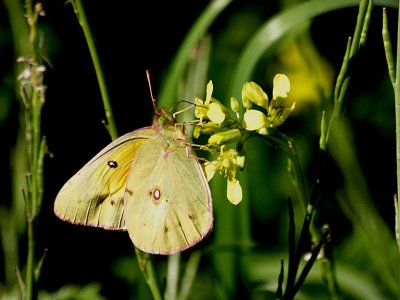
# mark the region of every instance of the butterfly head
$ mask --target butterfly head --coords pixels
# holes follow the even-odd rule
[[[175,121],[171,113],[167,108],[163,107],[161,107],[158,111],[154,120],[154,123],[158,125],[164,126],[173,125],[175,124]]]

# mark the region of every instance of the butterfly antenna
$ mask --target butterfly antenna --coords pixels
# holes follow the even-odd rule
[[[195,106],[195,104],[191,103],[191,105],[181,110],[177,111],[174,113],[173,114],[173,118],[176,119],[176,115],[181,114],[179,113],[183,113],[188,110]]]
[[[151,82],[150,75],[150,71],[148,70],[146,70],[146,75],[149,87],[150,94],[152,101],[154,110],[157,115],[156,100],[153,96]]]

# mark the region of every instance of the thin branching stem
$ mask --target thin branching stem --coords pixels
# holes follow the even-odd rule
[[[396,240],[400,251],[400,238],[398,233],[400,224],[399,213],[398,196],[400,193],[400,85],[399,81],[400,75],[400,65],[399,61],[400,57],[400,39],[400,11],[398,17],[398,26],[396,58],[396,62],[394,62],[391,42],[389,33],[388,28],[388,22],[387,17],[386,10],[387,9],[383,8],[383,17],[382,34],[385,53],[388,69],[389,76],[394,90],[395,112],[396,136],[396,157],[397,179],[397,194],[395,197],[395,214]]]
[[[28,170],[26,179],[27,185],[26,197],[25,200],[27,224],[28,250],[26,268],[25,288],[24,295],[26,299],[37,299],[37,281],[39,274],[35,274],[36,266],[36,223],[41,207],[43,192],[43,159],[45,154],[46,144],[45,140],[41,135],[41,113],[42,107],[45,101],[45,87],[43,84],[43,74],[46,68],[41,65],[39,49],[39,38],[37,24],[39,16],[43,14],[43,9],[41,3],[33,4],[31,0],[26,0],[25,4],[26,10],[26,17],[29,29],[28,47],[29,51],[28,56],[19,59],[25,66],[24,72],[28,75],[20,77],[21,83],[21,95],[25,108],[25,133],[27,152]]]
[[[316,202],[321,195],[319,189],[324,178],[324,167],[326,160],[327,152],[331,151],[330,147],[332,142],[330,138],[332,130],[339,125],[338,122],[343,116],[345,104],[345,99],[350,81],[350,75],[348,69],[350,61],[354,58],[359,49],[365,44],[367,36],[371,13],[373,5],[372,0],[362,0],[359,5],[359,9],[356,26],[353,37],[349,37],[342,65],[336,83],[333,100],[333,110],[327,128],[325,124],[321,124],[320,155],[320,168],[316,177],[315,186],[318,188],[313,191],[310,202]],[[331,289],[331,295],[338,295],[336,279],[333,268],[333,263],[327,264],[323,262],[324,267],[329,266],[326,269],[325,279],[328,281],[328,285]],[[312,231],[314,246],[318,241],[315,237],[316,233]],[[322,122],[326,122],[324,114]],[[312,221],[311,225],[311,229],[314,228]],[[331,257],[326,258],[331,259]]]
[[[389,31],[388,30],[388,22],[387,17],[386,10],[387,9],[383,8],[383,19],[382,34],[383,40],[386,59],[387,61],[389,77],[390,77],[394,92],[395,108],[396,134],[396,151],[397,173],[397,195],[399,195],[400,183],[400,104],[399,79],[398,81],[400,69],[398,61],[399,57],[399,51],[397,51],[397,58],[396,63],[394,62],[392,48]],[[400,29],[400,18],[399,16],[398,27]],[[398,43],[397,48],[400,47]]]
[[[356,54],[360,48],[365,44],[372,7],[372,0],[362,0],[360,3],[356,26],[353,37],[348,40],[346,51],[341,69],[336,82],[334,97],[334,104],[333,111],[326,134],[326,139],[325,144],[328,144],[330,133],[332,126],[335,126],[335,122],[342,116],[345,105],[344,99],[347,92],[350,81],[350,77],[348,73],[348,66],[350,61]]]

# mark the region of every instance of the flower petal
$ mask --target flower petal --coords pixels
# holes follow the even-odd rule
[[[243,87],[242,90],[242,101],[246,109],[251,107],[251,102],[249,106],[248,102],[249,100],[257,105],[262,107],[266,109],[268,109],[268,102],[269,102],[267,94],[265,93],[259,85],[254,82],[246,82]]]
[[[221,103],[215,102],[211,102],[213,103],[210,103],[209,109],[207,113],[207,117],[213,122],[219,124],[221,124],[225,119],[226,115],[224,111],[224,107]]]
[[[292,106],[288,108],[281,108],[276,110],[272,110],[270,115],[271,127],[276,127],[284,123],[288,117],[295,108],[295,102],[293,102]]]
[[[245,159],[246,159],[244,155],[242,156],[237,156],[236,161],[236,165],[241,169],[243,169],[245,164]]]
[[[257,133],[259,133],[261,135],[268,135],[268,129],[267,127],[264,127],[257,129]]]
[[[213,90],[213,84],[211,80],[210,80],[207,85],[206,90],[206,99],[204,104],[207,106],[210,104],[211,100],[211,98]]]
[[[268,120],[264,113],[260,111],[256,110],[249,110],[245,112],[244,117],[244,125],[245,129],[250,131],[259,129],[268,125]]]
[[[273,99],[281,98],[285,98],[287,97],[289,92],[290,92],[290,81],[288,77],[286,75],[282,74],[278,74],[274,77],[273,82]]]
[[[203,118],[207,115],[208,109],[208,107],[206,107],[201,99],[197,98],[195,98],[195,117],[201,120],[199,121],[202,122]]]
[[[213,177],[216,171],[215,164],[215,162],[207,162],[205,163],[204,164],[204,169],[207,181],[209,182]]]
[[[228,178],[227,185],[227,197],[230,202],[235,205],[236,205],[241,202],[242,198],[242,189],[240,183],[237,179],[233,178]]]

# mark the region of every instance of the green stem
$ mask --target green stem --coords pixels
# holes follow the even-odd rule
[[[333,113],[330,119],[329,126],[326,133],[326,137],[325,144],[328,144],[328,140],[330,135],[330,132],[335,123],[342,115],[345,101],[344,100],[350,81],[350,77],[348,73],[348,64],[351,59],[355,56],[358,51],[360,47],[364,45],[366,40],[367,32],[369,26],[370,16],[372,9],[373,5],[372,0],[361,0],[359,7],[359,14],[358,12],[356,27],[352,39],[348,41],[345,57],[341,69],[340,73],[338,77],[335,89]]]
[[[26,272],[25,289],[25,299],[36,299],[37,297],[36,293],[34,292],[35,286],[34,275],[35,263],[34,265],[35,257],[35,228],[34,223],[32,220],[28,220],[27,227],[28,225],[28,252],[27,263],[26,268],[27,268]]]
[[[150,255],[140,251],[139,249],[135,247],[135,251],[140,269],[150,290],[154,300],[162,300],[162,298],[157,282],[154,270],[151,259],[150,260]]]
[[[33,5],[31,0],[26,0],[25,4],[27,20],[29,27],[29,57],[25,60],[26,68],[30,68],[31,76],[29,84],[22,83],[21,88],[22,97],[24,98],[26,115],[26,126],[25,124],[27,146],[28,166],[29,174],[27,178],[27,186],[26,211],[27,222],[28,250],[26,268],[26,272],[25,295],[26,299],[37,299],[37,276],[35,276],[35,266],[36,226],[36,221],[41,207],[43,191],[43,158],[45,150],[45,141],[41,142],[41,110],[45,100],[44,93],[43,77],[44,67],[40,65],[40,56],[38,50],[38,42],[37,21],[42,12],[42,8],[40,2]]]
[[[99,58],[97,52],[92,34],[90,30],[81,0],[74,0],[70,2],[73,5],[74,11],[81,26],[88,46],[95,70],[101,93],[107,121],[106,127],[112,139],[115,140],[118,136],[113,115],[112,110],[104,77]],[[137,258],[140,268],[155,300],[162,299],[160,291],[158,287],[154,270],[150,257],[139,250],[140,249],[135,248]]]
[[[384,46],[385,54],[387,62],[389,75],[394,90],[395,90],[396,82],[396,73],[393,58],[392,46],[391,44],[390,35],[388,29],[388,23],[386,11],[386,8],[383,8],[383,16],[382,35]]]
[[[181,285],[177,299],[182,300],[188,299],[189,298],[189,294],[195,278],[198,268],[200,261],[201,256],[201,252],[200,251],[196,251],[191,253],[191,255],[187,263],[185,271],[182,277],[182,280]]]
[[[397,246],[400,253],[400,206],[399,201],[397,195],[396,195],[394,200],[395,212],[395,234],[397,245]]]
[[[400,192],[400,86],[399,82],[400,74],[400,37],[400,10],[399,12],[398,20],[397,51],[396,56],[395,77],[396,79],[394,87],[395,105],[395,109],[396,131],[396,152],[397,172],[397,196]]]
[[[367,1],[363,0],[361,2],[355,30],[353,36],[352,41],[350,44],[350,50],[348,58],[349,60],[354,57],[358,50],[361,45],[361,39],[363,28],[364,30],[365,10],[368,5]],[[339,91],[339,95],[337,99],[335,99],[336,103],[335,108],[338,112],[342,112],[343,102],[344,96],[347,90],[350,78],[347,73],[347,68],[348,64],[346,62],[344,71],[347,76],[340,85]],[[363,36],[363,41],[365,41],[365,36]]]
[[[303,205],[302,206],[304,210],[302,211],[305,213],[308,206],[308,194],[305,181],[300,163],[294,141],[290,138],[277,130],[270,129],[271,134],[265,136],[265,138],[281,148],[287,156],[289,160],[289,167],[288,167],[290,175],[291,175],[292,183],[296,191],[298,198]]]
[[[296,248],[295,225],[293,205],[291,201],[291,199],[288,200],[289,223],[288,241],[289,249],[289,257],[287,277],[287,281],[285,290],[285,294],[287,294],[287,291],[291,289],[295,283],[295,280],[298,268],[298,265],[296,265]]]
[[[167,277],[167,285],[166,289],[167,299],[176,299],[178,291],[179,273],[181,256],[180,253],[176,253],[168,256]]]
[[[32,220],[35,219],[38,213],[37,208],[39,205],[40,200],[38,198],[39,189],[38,185],[39,181],[39,172],[38,165],[39,161],[40,143],[41,134],[40,130],[41,122],[41,106],[38,99],[38,94],[35,87],[33,87],[32,102],[32,106],[33,108],[32,115],[33,137],[31,169],[32,177],[32,192],[31,190],[32,197],[32,201],[31,206],[32,210],[31,215]],[[35,74],[35,72],[32,73]]]
[[[102,98],[105,111],[106,118],[107,120],[106,127],[112,139],[115,140],[118,136],[118,135],[111,106],[107,88],[105,80],[98,55],[95,44],[85,13],[81,0],[75,0],[70,2],[73,5],[75,13],[83,31],[89,50],[95,70]]]
[[[398,243],[400,243],[398,235],[399,222],[398,199],[397,199],[400,192],[400,86],[399,82],[400,74],[400,65],[399,61],[400,57],[400,31],[399,33],[400,25],[400,10],[398,17],[398,27],[397,44],[396,59],[396,63],[394,62],[392,49],[391,42],[388,29],[388,24],[386,10],[384,7],[383,12],[383,18],[382,35],[384,44],[384,48],[388,67],[388,71],[394,91],[395,109],[396,137],[396,157],[397,179],[397,196],[395,200],[396,216],[396,239]]]

